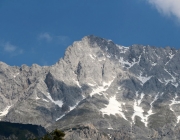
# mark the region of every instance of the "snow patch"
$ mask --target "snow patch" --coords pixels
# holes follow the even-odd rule
[[[68,112],[68,113],[77,107],[77,106],[81,101],[85,99],[85,96],[83,96],[82,100],[78,101],[74,106],[71,106],[69,111]],[[62,115],[58,118],[55,120],[57,121],[64,117],[67,113],[66,113]]]
[[[7,106],[4,110],[0,112],[0,116],[6,116],[8,114],[9,110],[10,109],[12,105],[11,106]]]
[[[129,47],[121,46],[119,45],[115,45],[119,48],[121,54],[122,53],[126,53],[129,49]]]
[[[127,66],[128,64],[128,68],[130,68],[134,66],[135,64],[139,64],[139,63],[141,59],[141,55],[140,54],[137,62],[135,58],[131,59],[134,61],[131,62],[125,61],[123,57],[120,57],[119,60],[120,64],[121,63],[124,68],[126,64]]]
[[[83,97],[83,99],[77,102],[76,103],[74,106],[70,106],[70,111],[71,111],[77,107],[77,105],[86,97]]]
[[[174,110],[173,110],[172,106],[176,104],[180,104],[180,101],[176,101],[177,97],[178,98],[177,94],[175,94],[175,99],[174,97],[172,101],[171,99],[171,104],[169,104],[169,106],[170,110],[174,112],[175,116],[176,114]],[[177,122],[178,124],[180,120],[180,116],[176,116],[177,118]]]
[[[167,85],[171,80],[171,84],[175,86],[177,88],[179,84],[176,82],[176,78],[169,72],[164,68],[164,69],[171,77],[171,79],[164,79],[165,82],[163,82]]]
[[[177,116],[177,122],[178,124],[180,120],[180,116]]]
[[[101,58],[103,59],[98,59],[98,61],[105,61],[107,59],[105,58]]]
[[[173,53],[171,51],[169,58],[172,59],[173,58],[175,54],[171,54]]]
[[[90,83],[87,84],[90,86],[96,86],[94,84]]]
[[[109,115],[112,114],[113,115],[120,114],[126,121],[127,119],[124,114],[122,109],[121,102],[119,102],[116,100],[116,96],[114,96],[109,99],[109,104],[105,106],[107,107],[103,108],[100,110],[103,114],[104,115],[105,114]]]
[[[43,100],[43,101],[48,102],[50,102],[48,100],[44,99]]]
[[[111,134],[108,134],[108,136],[111,140],[112,135],[111,137]]]
[[[118,87],[118,90],[121,90],[121,87]]]
[[[153,63],[150,65],[155,66],[158,64],[153,62]]]
[[[52,102],[60,107],[62,107],[63,103],[63,101],[61,100],[56,100],[58,101],[53,100],[50,94],[51,93],[48,93],[47,98]]]
[[[107,128],[110,129],[114,129],[112,128]]]
[[[91,97],[96,94],[102,95],[101,94],[101,92],[103,92],[107,90],[114,80],[114,77],[113,80],[110,81],[106,83],[107,82],[103,82],[103,85],[101,86],[96,87],[98,88],[93,89],[93,90],[90,94]]]
[[[73,80],[80,89],[81,87],[79,83],[80,82],[74,79]]]
[[[95,59],[95,57],[90,54],[89,55],[94,61]]]
[[[132,120],[134,124],[135,122],[135,116],[139,116],[141,119],[141,121],[145,123],[146,122],[145,118],[143,114],[144,110],[143,111],[142,107],[140,107],[141,102],[144,96],[144,95],[141,94],[141,96],[140,100],[137,100],[135,99],[133,107],[134,108],[134,112],[132,116]]]
[[[173,85],[177,88],[179,85],[178,83],[170,83]]]
[[[176,82],[172,79],[164,79],[164,81],[163,81],[160,79],[157,80],[166,85],[170,82],[171,82],[171,84],[175,86],[177,88],[179,85],[180,84]]]
[[[158,94],[156,95],[154,99],[150,104],[150,107],[151,105],[149,112],[148,110],[147,115],[143,115],[144,111],[142,107],[140,105],[144,96],[144,93],[141,93],[140,99],[138,100],[135,99],[134,106],[133,105],[134,110],[134,114],[132,116],[132,120],[134,124],[135,122],[135,116],[139,116],[141,119],[141,120],[145,125],[147,128],[148,121],[148,117],[153,114],[154,114],[152,110],[152,107],[154,106],[152,106],[155,101],[157,100]]]
[[[152,107],[153,103],[158,99],[159,92],[155,97],[154,99],[150,104],[151,107],[150,108],[148,112],[147,111],[148,114],[146,116],[146,120],[147,120],[149,116],[154,114],[152,110],[153,106]],[[146,125],[147,127],[147,124]]]
[[[36,95],[38,94],[34,95],[37,97],[34,99],[38,100],[41,99]]]
[[[133,58],[133,62],[129,63],[131,62],[125,61],[123,57],[120,57],[119,61],[122,65],[124,68],[126,64],[127,65],[130,66],[127,68],[130,68],[136,64],[137,62],[136,63],[134,59]]]
[[[175,82],[176,80],[176,78],[164,68],[164,69],[172,78],[172,80],[170,81]]]
[[[138,77],[137,75],[138,80],[142,82],[141,83],[142,87],[144,84],[145,83],[153,76],[145,76],[147,77],[143,76],[142,75],[142,71]]]
[[[12,76],[15,78],[20,74],[18,73],[17,73]]]
[[[36,100],[39,100],[41,98],[37,97],[36,96]]]
[[[66,115],[64,114],[62,115],[58,118],[55,120],[57,121],[64,117]]]
[[[159,82],[164,83],[161,79],[158,79]]]
[[[140,103],[141,103],[143,98],[145,94],[143,93],[142,93],[139,100],[137,100],[138,105],[140,105]]]
[[[134,94],[136,94],[136,98],[138,98],[138,91]]]

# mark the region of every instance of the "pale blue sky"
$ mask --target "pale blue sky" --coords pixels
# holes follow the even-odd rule
[[[7,0],[0,0],[0,60],[10,65],[19,65],[26,64],[30,66],[34,63],[41,65],[51,65],[57,62],[64,55],[65,49],[75,41],[79,40],[87,35],[94,35],[111,40],[120,45],[129,46],[133,44],[139,44],[156,46],[161,47],[170,46],[179,49],[180,47],[180,38],[179,40],[180,31],[178,9],[177,11],[173,10],[177,8],[175,3],[172,11],[163,8],[168,6],[160,4],[160,0],[155,1],[153,0],[80,0]],[[164,0],[165,1],[171,1],[169,0]]]

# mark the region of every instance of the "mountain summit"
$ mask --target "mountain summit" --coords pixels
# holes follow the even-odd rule
[[[91,35],[84,37],[81,41],[77,41],[67,48],[64,57],[55,64],[51,66],[41,66],[34,64],[30,67],[23,65],[20,67],[10,66],[0,61],[0,119],[4,121],[35,124],[41,125],[50,130],[56,128],[62,129],[66,131],[66,140],[74,139],[77,140],[81,139],[106,140],[130,140],[136,139],[140,140],[157,139],[180,139],[180,88],[179,84],[180,80],[180,51],[170,47],[162,48],[158,48],[150,46],[134,45],[127,47],[115,44],[111,41]]]

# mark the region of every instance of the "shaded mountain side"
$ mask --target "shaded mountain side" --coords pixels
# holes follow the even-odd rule
[[[27,124],[12,123],[8,122],[0,122],[0,139],[3,140],[16,140],[14,139],[21,140],[27,140],[31,138],[41,137],[46,134],[46,131],[42,126]]]

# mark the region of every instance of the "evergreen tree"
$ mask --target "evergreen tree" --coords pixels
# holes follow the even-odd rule
[[[65,135],[65,133],[57,129],[56,129],[50,133],[48,133],[41,138],[40,139],[36,138],[32,140],[65,140],[63,138]]]

